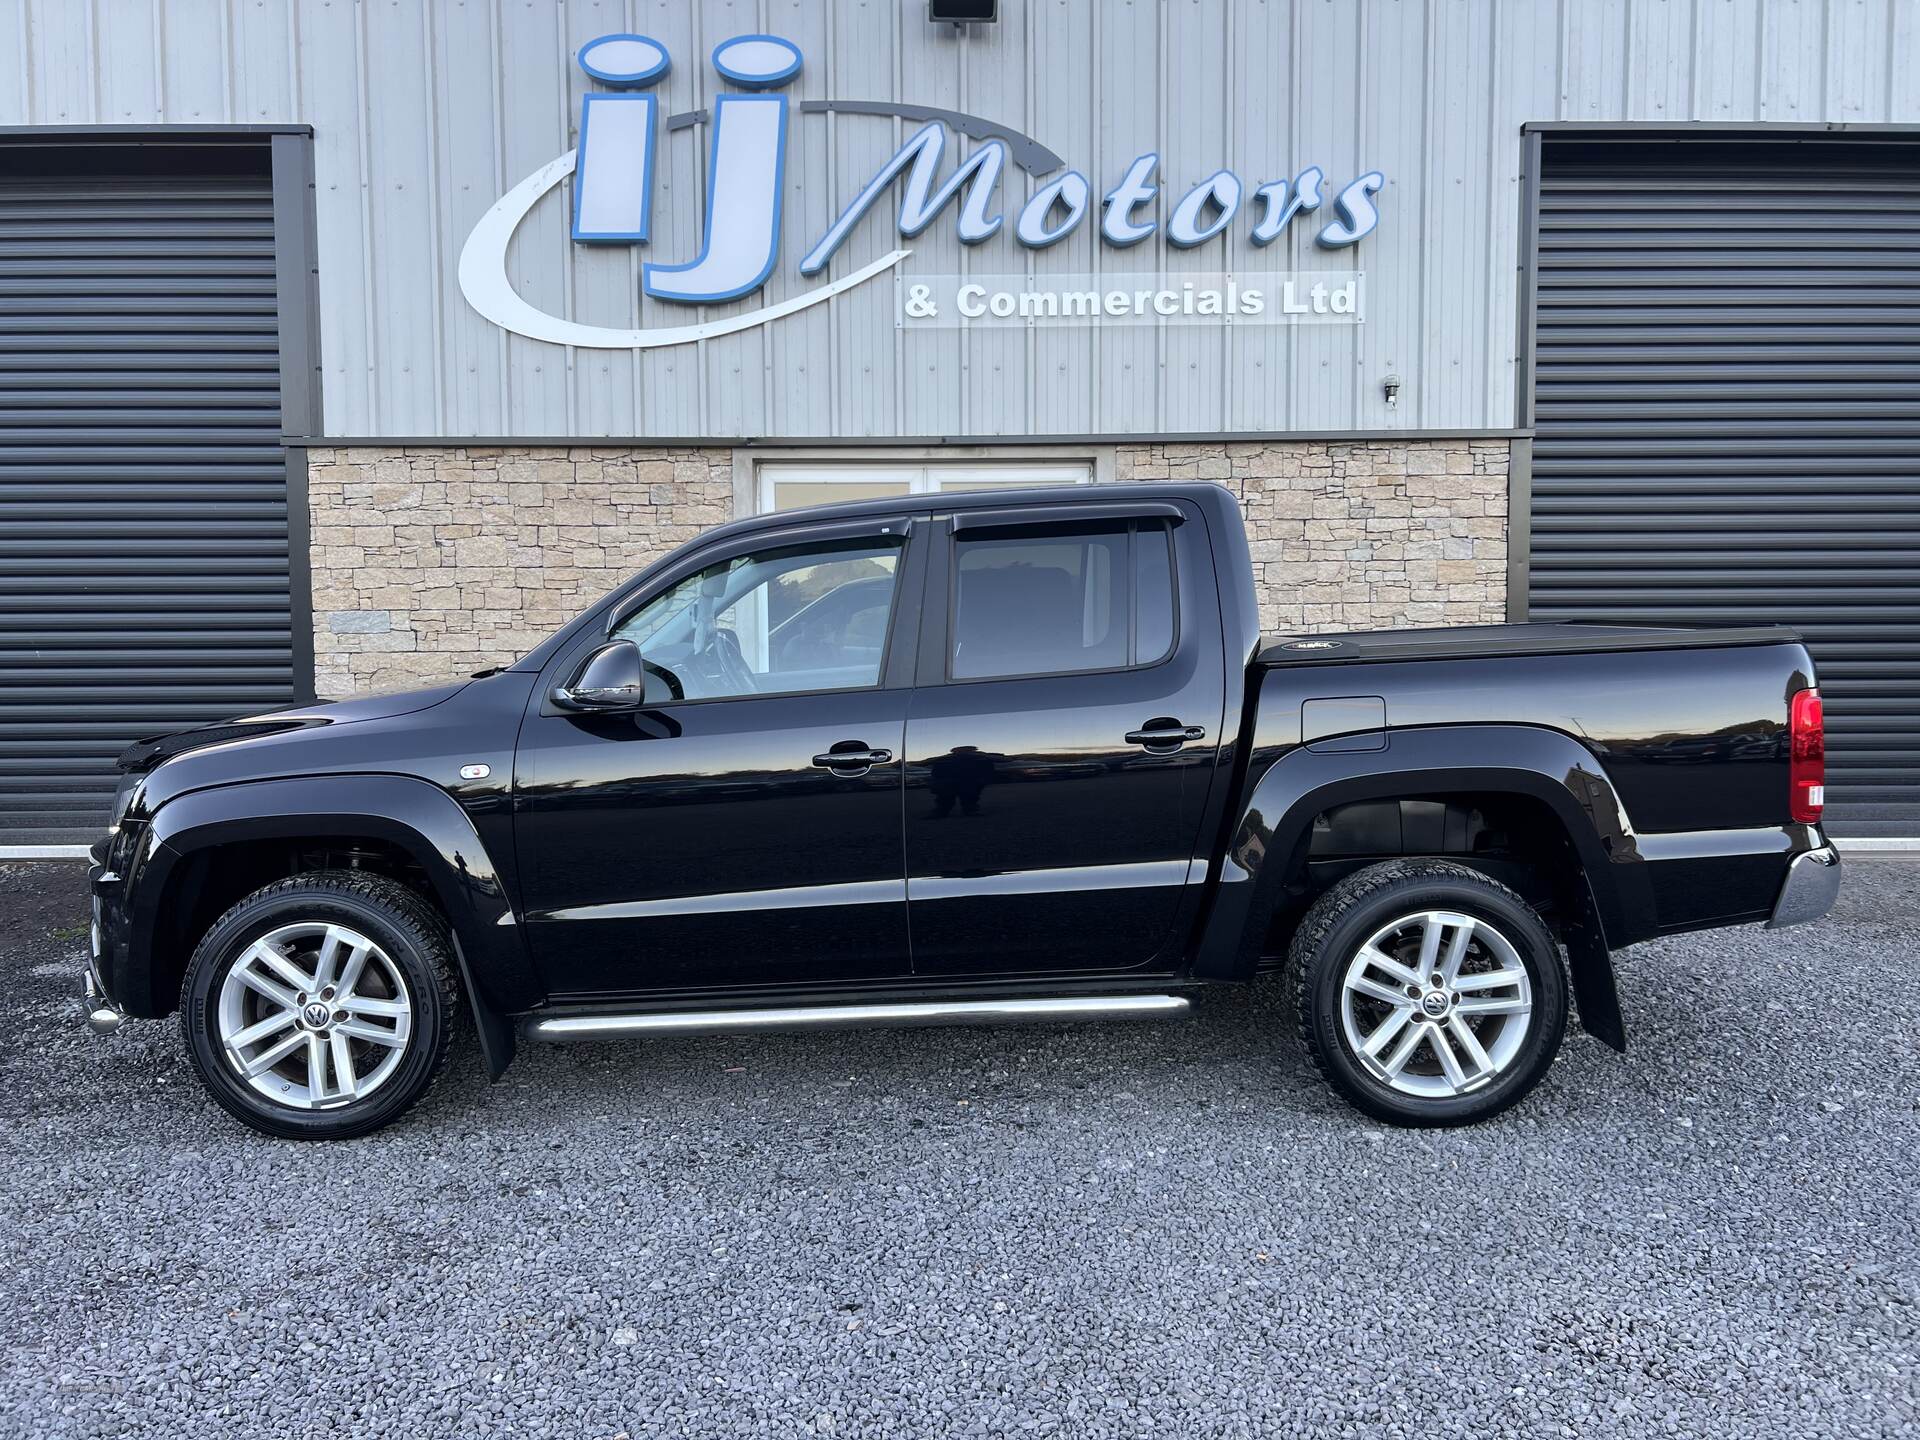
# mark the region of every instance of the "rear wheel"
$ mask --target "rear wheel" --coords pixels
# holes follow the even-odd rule
[[[1561,1043],[1567,1015],[1567,986],[1558,944],[1538,914],[1510,889],[1465,866],[1442,861],[1404,860],[1368,867],[1328,890],[1309,911],[1291,943],[1289,962],[1304,1040],[1319,1070],[1357,1107],[1378,1118],[1405,1125],[1461,1125],[1489,1117],[1517,1102],[1543,1078]]]
[[[209,1092],[223,1107],[256,1129],[285,1138],[348,1138],[387,1125],[420,1099],[444,1067],[457,996],[447,931],[438,913],[398,880],[363,872],[331,871],[303,874],[265,887],[242,900],[210,928],[190,961],[183,988],[182,1021],[190,1055]]]

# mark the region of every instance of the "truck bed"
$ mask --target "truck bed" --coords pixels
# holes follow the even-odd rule
[[[1446,660],[1507,656],[1638,651],[1697,647],[1708,648],[1796,643],[1803,637],[1787,627],[1698,628],[1637,626],[1594,623],[1517,623],[1263,637],[1254,655],[1254,665],[1267,668],[1366,661]]]

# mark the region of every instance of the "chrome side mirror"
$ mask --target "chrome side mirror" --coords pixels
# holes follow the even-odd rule
[[[569,683],[555,688],[551,694],[552,701],[559,708],[578,711],[615,711],[640,709],[663,698],[658,692],[663,686],[654,686],[655,694],[648,694],[650,672],[658,673],[656,667],[648,667],[634,641],[618,638],[602,646],[590,655]]]

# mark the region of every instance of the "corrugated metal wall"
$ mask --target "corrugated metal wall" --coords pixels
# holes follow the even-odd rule
[[[926,24],[920,0],[0,0],[0,33],[17,37],[15,63],[0,63],[0,124],[306,121],[316,128],[327,431],[333,435],[921,435],[1503,427],[1513,424],[1519,125],[1533,119],[1920,121],[1920,6],[1897,0],[1002,0],[1002,21],[961,39]],[[1326,328],[901,335],[884,281],[762,330],[643,356],[567,349],[505,336],[467,309],[453,263],[472,223],[507,186],[570,147],[585,79],[570,57],[585,39],[626,29],[666,40],[677,62],[664,88],[670,112],[708,104],[715,79],[705,57],[720,38],[761,30],[791,36],[808,56],[795,98],[905,99],[993,116],[1046,142],[1105,191],[1137,152],[1160,151],[1167,198],[1226,164],[1252,183],[1319,163],[1336,185],[1372,165],[1388,174],[1381,227],[1356,252],[1369,280],[1367,324]],[[967,252],[943,216],[908,263],[925,273],[1016,269],[1221,269],[1226,256],[1265,268],[1346,268],[1355,252],[1317,252],[1308,226],[1265,253],[1246,246],[1245,226],[1199,250],[1096,251],[1086,232],[1034,258],[1003,235]],[[603,323],[654,323],[680,308],[637,304],[637,257],[627,248],[571,245],[561,195],[549,196],[522,229],[513,268],[521,292],[539,305]],[[767,299],[798,292],[797,257],[902,138],[904,122],[815,114],[796,119],[781,266]],[[653,250],[677,259],[694,253],[704,178],[697,128],[666,138]],[[875,215],[841,254],[836,272],[890,247],[892,223]],[[1401,376],[1401,404],[1387,408],[1379,382]]]
[[[262,143],[250,174],[158,173],[151,153],[135,159],[116,146],[97,153],[0,151],[0,845],[58,843],[97,838],[117,779],[113,759],[138,737],[293,702],[304,690],[293,675],[286,464],[282,446],[272,184]]]
[[[1920,144],[1822,141],[1656,144],[1546,138],[1543,149],[1530,619],[1702,623],[1790,623],[1806,636],[1828,705],[1830,823],[1849,836],[1920,832],[1920,403]]]

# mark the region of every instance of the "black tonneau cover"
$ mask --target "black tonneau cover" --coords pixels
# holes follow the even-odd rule
[[[1561,623],[1510,624],[1372,631],[1308,635],[1281,635],[1264,638],[1255,654],[1254,664],[1267,667],[1364,661],[1444,660],[1510,656],[1798,643],[1802,636],[1787,627],[1697,628]]]

